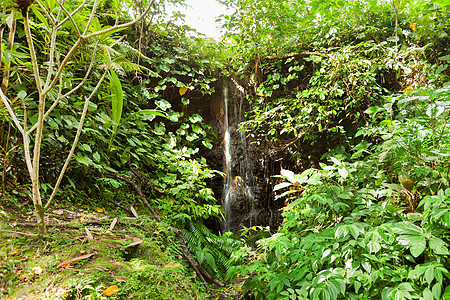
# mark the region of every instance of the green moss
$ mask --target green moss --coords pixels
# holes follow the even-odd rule
[[[86,240],[84,228],[79,230],[66,230],[49,226],[49,232],[43,241],[34,237],[17,235],[13,237],[0,233],[0,255],[2,259],[0,263],[0,272],[5,273],[0,283],[3,288],[0,294],[0,298],[14,297],[14,299],[84,299],[88,296],[92,299],[102,299],[104,290],[110,286],[115,285],[119,287],[119,291],[108,299],[203,299],[201,288],[195,283],[195,279],[187,267],[182,265],[178,258],[179,251],[175,245],[167,241],[172,240],[168,232],[153,230],[140,230],[133,232],[127,229],[117,230],[110,233],[98,228],[92,231],[95,240]],[[60,263],[90,253],[96,253],[90,257],[76,262],[65,268],[56,268]],[[138,240],[143,240],[141,244],[130,247],[125,247]],[[18,254],[11,253],[14,248],[18,248]],[[175,263],[175,267],[165,266],[169,263]],[[40,273],[33,268],[41,268]]]
[[[185,267],[176,263],[160,265],[150,265],[147,260],[139,259],[135,259],[123,266],[118,275],[123,276],[127,278],[126,282],[121,284],[116,284],[122,288],[117,295],[118,298],[127,296],[131,299],[200,299],[200,294],[197,288],[190,283],[184,275]]]

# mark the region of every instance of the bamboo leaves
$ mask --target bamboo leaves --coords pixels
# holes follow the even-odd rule
[[[120,128],[122,116],[124,101],[124,97],[122,85],[116,73],[111,69],[109,74],[110,76],[110,89],[111,105],[112,113],[111,117],[112,123],[112,132],[109,143],[109,148],[111,148],[112,143]],[[167,118],[166,114],[162,112],[157,110],[146,109],[144,110],[140,110],[128,116],[125,120],[125,122],[134,115],[138,114],[142,114],[158,116],[162,117]]]
[[[121,83],[118,77],[112,68],[110,71],[110,89],[111,97],[112,111],[113,131],[113,137],[117,132],[118,128],[122,114],[123,108],[123,91]]]

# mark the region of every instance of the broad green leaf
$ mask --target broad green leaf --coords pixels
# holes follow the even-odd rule
[[[212,149],[213,148],[213,144],[212,144],[208,141],[202,140],[202,145],[209,149]]]
[[[341,225],[337,227],[335,233],[335,238],[338,239],[345,237],[348,235],[349,231],[348,225]]]
[[[158,99],[160,100],[156,100],[155,103],[161,110],[165,111],[173,106],[166,100],[164,99]]]
[[[318,173],[316,173],[312,175],[306,182],[311,185],[317,185],[321,183],[320,178],[321,180],[321,175]]]
[[[428,267],[425,271],[424,277],[426,281],[430,286],[434,279],[434,268],[430,267]]]
[[[20,91],[19,91],[17,95],[20,99],[24,100],[26,98],[27,94],[27,92],[23,90],[22,90]]]
[[[98,163],[99,161],[100,163],[100,158],[101,158],[99,153],[97,152],[96,151],[93,155],[94,161]]]
[[[434,252],[435,253],[439,255],[448,255],[449,253],[447,246],[447,243],[446,243],[441,239],[433,237],[432,237],[429,242],[429,245],[430,247]]]
[[[150,109],[146,109],[144,110],[140,110],[137,112],[135,113],[140,114],[154,115],[162,117],[167,118],[167,115],[163,112],[155,110]]]
[[[327,249],[323,251],[322,255],[322,259],[328,256],[331,252],[331,250]]]
[[[450,299],[450,285],[446,285],[448,286],[446,287],[443,295],[443,299]]]
[[[407,221],[403,222],[397,223],[391,227],[394,232],[400,234],[418,235],[422,235],[423,233],[423,229],[418,226],[409,222],[405,222]]]
[[[436,118],[440,115],[445,111],[445,107],[443,106],[439,106],[435,104],[431,104],[427,109],[427,112],[426,112],[429,117]]]
[[[289,170],[283,169],[280,172],[280,174],[286,178],[287,179],[291,178],[295,176],[295,173]]]
[[[437,283],[433,285],[432,289],[432,293],[435,298],[436,299],[440,299],[442,291],[442,285],[439,283]]]
[[[369,107],[365,112],[365,113],[369,114],[370,117],[374,118],[377,113],[381,111],[386,110],[382,107],[376,106],[371,106],[373,107]]]
[[[423,295],[424,300],[433,300],[434,298],[432,293],[430,289],[428,288],[426,288],[425,290],[424,288]]]
[[[426,244],[426,240],[424,236],[408,235],[402,235],[397,238],[398,242],[402,245],[409,246],[411,254],[415,257],[418,257],[425,250]]]
[[[194,114],[190,116],[189,119],[192,123],[196,123],[204,121],[203,120],[203,119],[200,115],[196,114]]]
[[[367,245],[368,250],[369,248],[370,253],[376,253],[381,250],[381,244],[379,242],[373,241],[371,239]]]
[[[118,131],[119,126],[123,109],[123,91],[121,83],[118,77],[112,68],[109,73],[110,75],[110,94],[111,98],[112,114],[111,118],[113,127],[113,131],[110,137],[109,144],[110,149],[114,139]]]

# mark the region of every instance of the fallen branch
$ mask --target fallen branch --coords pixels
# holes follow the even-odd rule
[[[29,236],[34,236],[37,234],[29,233],[22,232],[7,230],[0,230],[0,232],[5,232],[14,234],[18,235]]]
[[[67,267],[73,263],[79,261],[90,258],[91,257],[98,254],[97,252],[93,252],[93,253],[88,254],[76,257],[69,260],[63,262],[58,265],[57,268],[60,268]]]

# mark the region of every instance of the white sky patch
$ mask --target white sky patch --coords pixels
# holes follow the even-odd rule
[[[191,27],[196,29],[200,32],[204,34],[208,37],[212,37],[216,38],[220,36],[220,30],[218,29],[219,23],[215,22],[216,18],[220,15],[230,13],[226,11],[226,7],[220,4],[214,0],[186,0],[185,3],[190,6],[186,9],[182,7],[178,7],[174,10],[180,11],[186,15],[185,20],[185,24]]]

